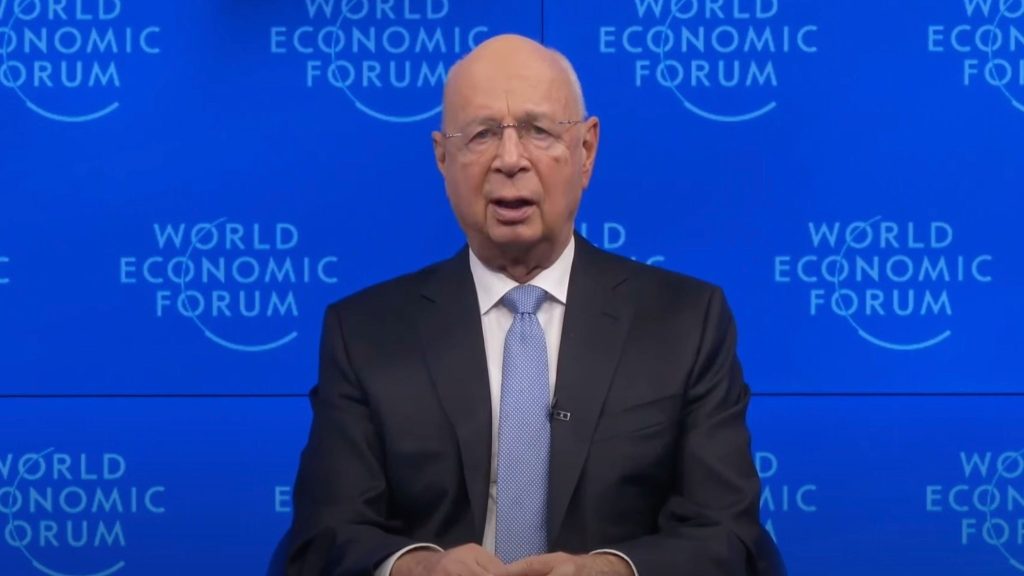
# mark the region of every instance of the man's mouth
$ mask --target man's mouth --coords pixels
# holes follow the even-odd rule
[[[514,210],[533,205],[533,202],[525,199],[506,199],[508,200],[499,199],[492,202],[497,206],[503,209]]]
[[[491,202],[495,216],[500,223],[507,224],[517,224],[525,221],[530,215],[535,203],[527,199],[516,198],[514,199],[496,199]]]

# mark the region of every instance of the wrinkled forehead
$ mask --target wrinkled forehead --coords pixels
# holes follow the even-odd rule
[[[459,71],[451,77],[445,92],[444,111],[444,122],[446,127],[454,127],[482,120],[511,120],[543,118],[557,120],[569,119],[579,114],[575,107],[571,82],[564,71],[549,62],[534,62],[516,67],[475,65]]]

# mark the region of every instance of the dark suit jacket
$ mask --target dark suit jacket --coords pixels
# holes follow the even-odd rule
[[[569,421],[552,420],[548,515],[550,550],[580,553],[611,547],[629,556],[641,576],[781,575],[785,572],[773,542],[759,524],[759,481],[752,460],[745,416],[749,395],[735,354],[736,330],[721,291],[707,283],[602,252],[577,236],[557,367],[556,408],[572,413]],[[367,575],[388,556],[411,543],[430,542],[445,548],[482,541],[488,495],[491,442],[491,406],[479,308],[465,248],[453,258],[355,294],[328,307],[324,322],[318,385],[310,392],[314,420],[296,479],[289,575]]]

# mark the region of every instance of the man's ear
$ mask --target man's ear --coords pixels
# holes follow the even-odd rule
[[[600,133],[600,124],[599,120],[596,116],[588,118],[585,122],[583,129],[583,138],[582,145],[584,152],[582,171],[583,181],[583,189],[588,186],[592,176],[598,149]]]
[[[444,176],[447,157],[446,155],[445,140],[444,136],[438,130],[431,133],[432,139],[436,166],[443,176]]]

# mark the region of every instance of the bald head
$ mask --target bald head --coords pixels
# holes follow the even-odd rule
[[[442,126],[450,128],[466,118],[464,107],[484,94],[491,98],[503,96],[507,108],[512,109],[523,102],[515,102],[521,94],[540,91],[554,99],[552,103],[561,109],[566,119],[579,119],[586,115],[585,103],[579,79],[569,60],[562,54],[523,36],[508,34],[491,38],[479,45],[450,69],[444,88]]]

